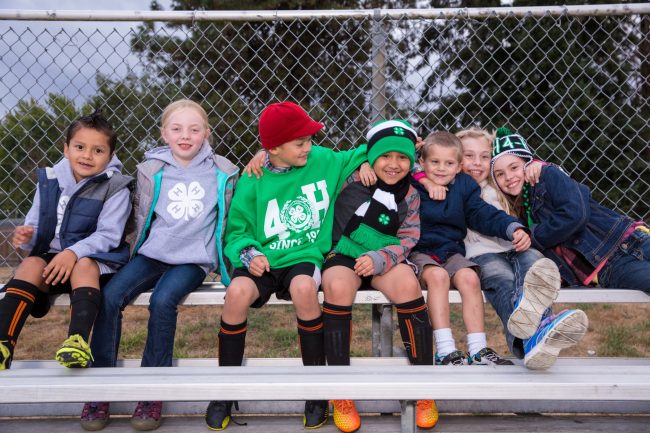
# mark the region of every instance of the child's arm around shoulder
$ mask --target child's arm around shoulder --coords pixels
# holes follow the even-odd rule
[[[552,165],[546,165],[542,169],[539,185],[534,188],[543,188],[540,197],[551,210],[550,214],[531,228],[531,234],[533,245],[540,250],[555,246],[567,240],[575,233],[582,230],[590,219],[590,193],[586,186],[580,184],[572,179],[560,169]],[[537,196],[533,190],[533,197]]]
[[[517,230],[525,228],[520,220],[493,206],[481,198],[481,189],[474,179],[464,173],[460,173],[455,179],[459,189],[463,191],[465,204],[465,216],[468,227],[482,234],[490,236],[496,236],[505,239],[514,240],[514,235]]]

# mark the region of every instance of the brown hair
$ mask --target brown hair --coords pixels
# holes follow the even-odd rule
[[[429,154],[431,147],[435,145],[447,148],[453,148],[457,150],[458,158],[458,162],[462,162],[462,143],[458,137],[451,133],[444,131],[437,131],[432,133],[431,133],[425,138],[423,148],[422,146],[421,152],[422,158],[425,159]]]

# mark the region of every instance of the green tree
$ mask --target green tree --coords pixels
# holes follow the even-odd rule
[[[29,209],[36,181],[35,172],[37,167],[51,165],[62,158],[66,127],[80,114],[71,100],[61,95],[49,94],[44,104],[40,105],[33,99],[20,101],[0,122],[0,202],[3,206],[1,218],[21,218]]]
[[[421,113],[429,126],[454,129],[478,124],[490,128],[507,125],[526,137],[539,156],[561,165],[578,180],[587,184],[595,191],[596,198],[605,204],[641,217],[648,215],[647,196],[648,163],[639,157],[650,139],[650,131],[647,127],[648,112],[641,108],[645,102],[635,85],[638,49],[641,35],[638,17],[593,17],[545,16],[540,18],[489,18],[478,20],[457,19],[443,24],[433,23],[424,33],[418,50],[422,58],[421,67],[426,67],[434,56],[439,56],[438,73],[430,75],[421,96],[423,104],[436,107],[429,113]],[[525,0],[515,1],[514,6],[529,6],[548,5],[548,1]],[[476,1],[460,1],[462,8],[475,6]],[[439,83],[454,83],[443,89]],[[631,181],[646,178],[646,183]],[[556,4],[582,3],[561,1]],[[490,6],[498,6],[498,1],[492,1]],[[442,3],[434,0],[432,6]]]
[[[256,126],[258,113],[269,103],[284,100],[292,100],[302,105],[315,117],[323,120],[327,127],[327,142],[344,148],[358,143],[368,125],[372,67],[371,62],[372,42],[369,36],[371,20],[333,19],[334,18],[267,22],[225,22],[167,23],[164,31],[152,24],[143,24],[132,40],[132,48],[147,66],[147,75],[155,77],[161,86],[171,83],[178,88],[180,94],[201,102],[208,110],[221,153],[236,160],[246,161],[259,146]],[[171,3],[174,10],[214,9],[224,10],[329,9],[408,5],[414,2],[340,0],[336,1],[236,1],[176,0]],[[154,1],[151,9],[160,8]],[[392,73],[394,80],[401,77]]]

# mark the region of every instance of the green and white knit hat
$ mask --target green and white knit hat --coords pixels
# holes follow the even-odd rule
[[[385,120],[377,123],[370,129],[366,136],[367,142],[367,153],[368,163],[372,166],[379,157],[384,154],[393,151],[401,153],[405,155],[411,160],[411,168],[415,161],[415,144],[417,137],[417,133],[408,121],[400,120]]]
[[[511,133],[509,129],[505,127],[497,128],[496,136],[493,142],[491,166],[490,170],[493,177],[494,175],[494,164],[497,159],[504,155],[508,155],[508,154],[517,156],[528,162],[532,161],[534,157],[525,139],[520,135]]]

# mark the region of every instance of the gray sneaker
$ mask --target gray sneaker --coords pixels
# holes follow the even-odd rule
[[[534,335],[538,328],[542,317],[547,308],[552,306],[559,293],[561,282],[559,270],[553,261],[547,258],[543,258],[536,261],[530,268],[526,274],[524,280],[522,293],[515,306],[514,310],[510,316],[507,325],[509,332],[516,337],[523,339],[529,338]]]

